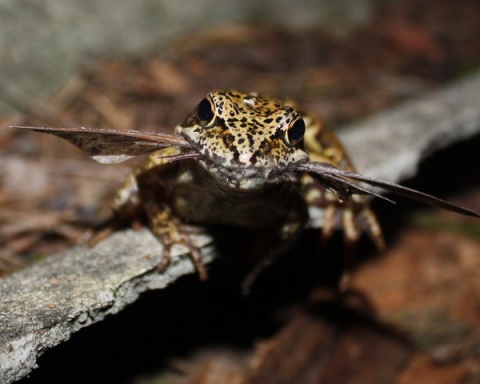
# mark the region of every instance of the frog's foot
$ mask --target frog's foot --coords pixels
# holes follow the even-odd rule
[[[381,227],[374,213],[370,208],[366,199],[362,196],[353,196],[351,201],[341,203],[335,195],[328,196],[328,201],[325,205],[324,212],[324,225],[322,228],[322,239],[326,240],[331,237],[335,229],[339,228],[343,230],[346,243],[350,247],[357,242],[362,233],[366,233],[380,251],[385,248],[385,243]]]
[[[83,238],[86,242],[89,248],[92,248],[107,238],[115,232],[116,228],[115,228],[111,226],[107,226],[109,227],[105,227],[98,230],[94,229],[90,229],[84,234]]]
[[[202,260],[202,256],[200,250],[192,241],[190,236],[177,220],[172,219],[169,223],[168,227],[164,225],[160,226],[152,226],[152,230],[155,235],[163,245],[163,251],[157,268],[159,272],[164,272],[170,264],[172,257],[172,249],[174,245],[182,245],[187,249],[189,257],[190,257],[193,263],[201,281],[204,281],[208,279],[208,274],[205,266]]]
[[[116,232],[116,231],[130,227],[133,228],[139,228],[141,225],[140,220],[130,220],[122,219],[119,215],[114,214],[109,218],[95,227],[86,231],[82,239],[91,248],[95,246]]]
[[[126,205],[118,210],[114,210],[111,216],[85,233],[82,239],[91,248],[95,246],[118,231],[121,230],[131,228],[129,229],[137,230],[145,226],[145,216],[138,207],[131,205]]]

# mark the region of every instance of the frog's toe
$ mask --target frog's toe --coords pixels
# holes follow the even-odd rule
[[[208,272],[207,272],[205,264],[203,262],[201,253],[199,249],[199,248],[194,245],[189,241],[188,244],[184,244],[188,247],[189,251],[189,255],[191,259],[194,264],[200,280],[205,282],[208,278]]]
[[[367,233],[379,251],[380,250],[384,250],[386,247],[382,229],[379,223],[375,214],[369,207],[364,207],[361,212],[361,217],[363,230]]]
[[[170,264],[171,260],[171,246],[168,246],[164,245],[164,248],[159,261],[156,268],[157,268],[158,272],[162,273],[166,271],[166,270]]]
[[[163,253],[157,268],[160,272],[164,272],[169,265],[171,261],[172,257],[172,252],[171,252],[173,245],[177,244],[186,247],[188,255],[192,261],[198,274],[201,281],[204,281],[208,279],[208,275],[204,262],[203,264],[202,256],[200,250],[197,246],[193,244],[188,235],[181,234],[177,234],[174,242],[163,243],[164,247]]]
[[[352,208],[345,208],[342,213],[342,225],[344,232],[344,236],[347,243],[352,244],[358,241],[359,238],[362,233],[366,233],[370,238],[379,250],[383,250],[385,247],[385,243],[381,227],[373,211],[368,207],[362,207],[359,211]]]
[[[324,208],[324,222],[322,228],[322,242],[326,242],[333,234],[337,225],[337,218],[336,218],[338,210],[335,205],[331,204]]]

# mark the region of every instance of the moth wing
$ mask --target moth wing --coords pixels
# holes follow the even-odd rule
[[[417,190],[412,189],[392,182],[377,179],[351,172],[339,169],[327,163],[309,162],[299,165],[299,170],[305,171],[321,182],[326,182],[327,186],[334,190],[342,196],[347,196],[354,193],[371,195],[384,198],[375,192],[354,184],[350,180],[358,181],[375,187],[379,187],[394,194],[406,197],[410,199],[418,201],[464,215],[480,218],[480,214],[460,206],[448,202],[444,200]]]
[[[144,132],[132,130],[124,131],[90,128],[62,128],[40,127],[29,127],[17,126],[13,128],[27,129],[39,132],[52,134],[61,138],[69,142],[77,147],[97,162],[105,164],[113,164],[122,162],[136,156],[154,151],[164,147],[191,148],[190,144],[186,140],[180,136],[154,132]]]

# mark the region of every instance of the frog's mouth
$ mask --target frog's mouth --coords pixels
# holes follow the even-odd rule
[[[194,149],[174,155],[166,156],[162,157],[171,162],[183,160],[195,160],[195,164],[197,164],[202,171],[202,178],[206,180],[211,178],[217,188],[225,192],[244,194],[254,194],[262,192],[272,181],[271,174],[272,169],[267,167],[243,166],[225,166],[213,160]]]
[[[270,175],[271,170],[267,168],[260,168],[252,166],[244,167],[240,167],[224,166],[204,157],[198,161],[198,162],[204,172],[212,178],[219,189],[231,193],[248,194],[250,195],[259,193],[266,189],[272,182]]]

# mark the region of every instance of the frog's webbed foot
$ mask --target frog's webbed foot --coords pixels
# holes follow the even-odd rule
[[[348,201],[344,202],[339,200],[337,196],[330,192],[326,192],[324,206],[324,224],[322,228],[322,236],[323,240],[329,239],[332,235],[335,229],[343,229],[345,241],[349,247],[357,242],[362,233],[366,233],[379,250],[385,249],[385,243],[381,227],[377,219],[375,214],[371,209],[366,198],[362,196],[354,196]]]
[[[117,209],[122,210],[124,205],[131,203],[140,205],[149,222],[149,225],[152,232],[163,246],[162,254],[157,268],[160,272],[164,272],[170,264],[172,257],[172,250],[175,245],[180,245],[185,247],[198,273],[200,280],[204,281],[208,279],[208,274],[205,266],[202,260],[202,256],[199,248],[193,243],[191,233],[174,212],[168,202],[169,200],[165,191],[163,184],[159,182],[159,171],[167,180],[169,176],[169,171],[173,170],[167,160],[160,156],[157,153],[149,157],[148,161],[141,166],[137,171],[136,176],[132,178],[120,192],[117,197]],[[167,148],[163,151],[164,155],[177,154],[177,149]]]
[[[178,244],[185,247],[192,260],[199,275],[200,280],[204,281],[208,279],[208,274],[205,266],[202,260],[200,249],[192,242],[191,237],[180,221],[170,217],[166,219],[164,214],[158,212],[156,216],[149,215],[150,226],[153,233],[161,243],[163,248],[157,268],[159,272],[164,272],[170,264],[172,256],[172,247]],[[117,231],[124,228],[130,227],[136,229],[141,227],[146,224],[139,219],[131,218],[128,220],[115,213],[111,218],[102,223],[96,228],[87,232],[84,237],[89,247],[93,247]]]
[[[183,224],[176,218],[171,216],[169,210],[165,210],[154,213],[150,210],[148,214],[150,222],[150,226],[153,233],[163,245],[163,250],[158,267],[159,272],[164,272],[170,264],[172,257],[172,250],[175,245],[180,245],[185,247],[198,273],[200,280],[204,281],[208,279],[208,274],[205,266],[202,260],[202,256],[199,248],[193,243],[190,235]]]
[[[365,196],[353,195],[348,201],[343,201],[333,192],[320,188],[314,187],[311,192],[307,192],[306,197],[308,203],[324,209],[324,222],[322,228],[322,240],[325,241],[331,237],[336,229],[343,229],[346,245],[351,248],[358,240],[362,233],[366,233],[380,251],[385,248],[385,243],[381,227],[374,213],[370,208],[368,200]]]

